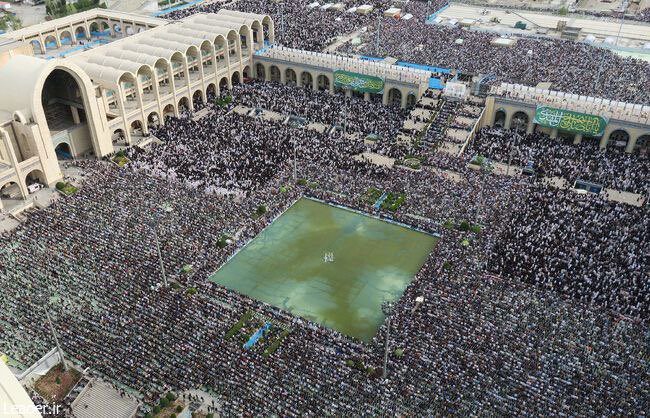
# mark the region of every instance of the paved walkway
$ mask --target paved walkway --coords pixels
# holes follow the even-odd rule
[[[88,384],[72,404],[72,412],[76,418],[131,418],[135,415],[139,407],[139,402],[135,399],[128,395],[121,396],[119,392],[111,385],[101,380],[97,379]]]

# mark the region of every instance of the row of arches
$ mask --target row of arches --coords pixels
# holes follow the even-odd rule
[[[109,36],[128,36],[142,32],[148,29],[146,25],[134,23],[124,24],[117,22],[110,22],[106,20],[97,20],[90,23],[88,26],[84,25],[58,30],[54,32],[43,34],[29,40],[35,55],[48,53],[47,51],[58,49],[62,46],[69,46],[74,45],[82,41],[90,41],[93,37],[97,38]]]
[[[28,194],[28,186],[34,183],[39,183],[47,188],[47,182],[44,173],[39,169],[33,169],[21,178],[17,179],[15,178],[7,181],[0,186],[0,209],[7,211],[11,211],[14,206],[18,207],[22,205],[22,200],[26,199]],[[21,182],[20,185],[17,181]]]
[[[509,124],[507,122],[507,115],[505,111],[501,109],[495,113],[493,126],[510,129],[520,132],[528,132],[530,128],[531,119],[527,112],[517,111],[511,117]],[[632,138],[629,132],[624,129],[619,128],[610,132],[604,144],[605,147],[611,147],[627,149]],[[650,133],[639,136],[637,139],[632,150],[646,154],[650,149]],[[571,133],[559,131],[558,135],[564,138],[571,140],[575,140],[575,135]],[[534,132],[540,127],[535,123],[531,130]],[[602,137],[592,137],[601,142]]]
[[[139,119],[133,120],[129,125],[129,129],[128,136],[122,127],[114,130],[112,136],[113,143],[128,143],[128,137],[143,135],[151,127],[163,124],[166,118],[178,116],[184,112],[190,111],[198,106],[202,105],[217,98],[218,93],[229,89],[229,85],[228,78],[224,77],[217,83],[209,83],[204,92],[200,89],[195,90],[190,99],[188,96],[181,97],[176,104],[169,103],[164,106],[162,112],[162,118],[157,111],[151,111],[148,115],[145,123]],[[231,77],[230,82],[233,86],[241,82],[238,72],[234,72]]]
[[[277,65],[270,65],[267,72],[267,67],[261,63],[255,64],[255,77],[260,80],[268,80],[268,81],[307,88],[323,92],[326,91],[333,92],[338,91],[345,92],[340,89],[334,89],[329,75],[325,74],[318,74],[314,76],[310,71],[303,71],[298,74],[293,68],[286,68],[283,73]],[[406,99],[406,107],[411,107],[415,106],[417,99],[416,95],[410,92],[404,97],[402,91],[397,88],[393,87],[387,90],[387,99],[386,104],[394,106],[403,106],[403,99]],[[357,95],[362,98],[364,97],[363,93],[352,91],[350,95]]]

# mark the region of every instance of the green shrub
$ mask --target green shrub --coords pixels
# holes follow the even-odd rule
[[[178,413],[182,412],[183,408],[183,406],[179,405],[176,408],[176,412],[178,412]]]
[[[158,405],[155,405],[153,409],[153,413],[156,414],[160,413],[162,408]]]
[[[227,340],[233,337],[243,326],[243,325],[251,319],[253,315],[251,311],[247,311],[233,327],[226,333],[225,338]]]
[[[55,382],[58,386],[59,385],[61,384],[61,380],[60,376],[57,376],[55,380]]]
[[[447,229],[452,229],[454,227],[454,223],[453,220],[449,219],[443,223],[443,227],[445,227]]]
[[[163,409],[164,408],[168,406],[169,406],[170,401],[166,398],[162,398],[160,401],[160,405]]]
[[[284,330],[272,343],[263,353],[264,357],[267,357],[274,353],[279,347],[283,340],[289,335],[290,331]]]
[[[213,413],[210,413],[206,415],[206,418],[214,418],[214,417]]]
[[[170,414],[170,418],[177,418],[177,415],[175,413],[171,413],[173,414]]]
[[[452,265],[449,261],[445,261],[447,262],[443,263],[443,269],[447,271],[451,270],[452,266]]]
[[[259,205],[256,210],[256,214],[259,216],[260,216],[264,215],[267,211],[267,208],[263,205]]]
[[[318,187],[318,183],[316,182],[313,182],[309,183],[309,188],[314,189],[316,189]]]
[[[394,355],[399,358],[402,358],[404,354],[404,350],[400,348],[396,348],[394,351]]]
[[[124,151],[122,150],[118,151],[115,155],[115,157],[119,158],[123,158],[127,156],[126,155]]]
[[[280,187],[280,192],[282,193],[286,193],[288,189],[287,188],[287,187],[283,185],[283,186]]]
[[[461,231],[465,232],[470,230],[470,226],[469,222],[465,221],[463,221],[459,224],[458,229]]]
[[[353,368],[355,364],[353,360],[349,359],[345,361],[347,366]]]
[[[64,188],[65,190],[66,184],[64,182],[60,181],[58,182],[57,182],[55,187],[56,187],[57,190],[63,191]]]
[[[470,241],[466,239],[465,239],[461,241],[461,245],[464,247],[466,247],[470,245]]]
[[[144,418],[152,418],[153,416],[151,413],[147,412],[144,416]]]
[[[193,287],[186,289],[186,295],[188,296],[192,296],[196,294],[197,293],[197,289]]]
[[[481,229],[482,228],[478,225],[472,225],[470,229],[471,231],[472,232],[477,234],[480,233]]]
[[[297,182],[298,185],[304,186],[308,184],[307,180],[305,179],[298,179]]]

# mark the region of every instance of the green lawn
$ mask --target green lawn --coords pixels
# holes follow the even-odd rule
[[[384,319],[381,307],[382,300],[397,300],[436,244],[437,238],[411,229],[308,199],[301,199],[261,233],[209,279],[235,291],[286,310],[367,342],[371,340]],[[324,256],[331,253],[334,261],[326,261]]]

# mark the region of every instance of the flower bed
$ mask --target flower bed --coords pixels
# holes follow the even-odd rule
[[[50,402],[55,402],[60,401],[65,398],[72,388],[74,387],[81,377],[81,373],[75,369],[71,368],[67,371],[65,371],[62,364],[58,364],[50,369],[47,373],[36,381],[34,388],[43,398]]]

